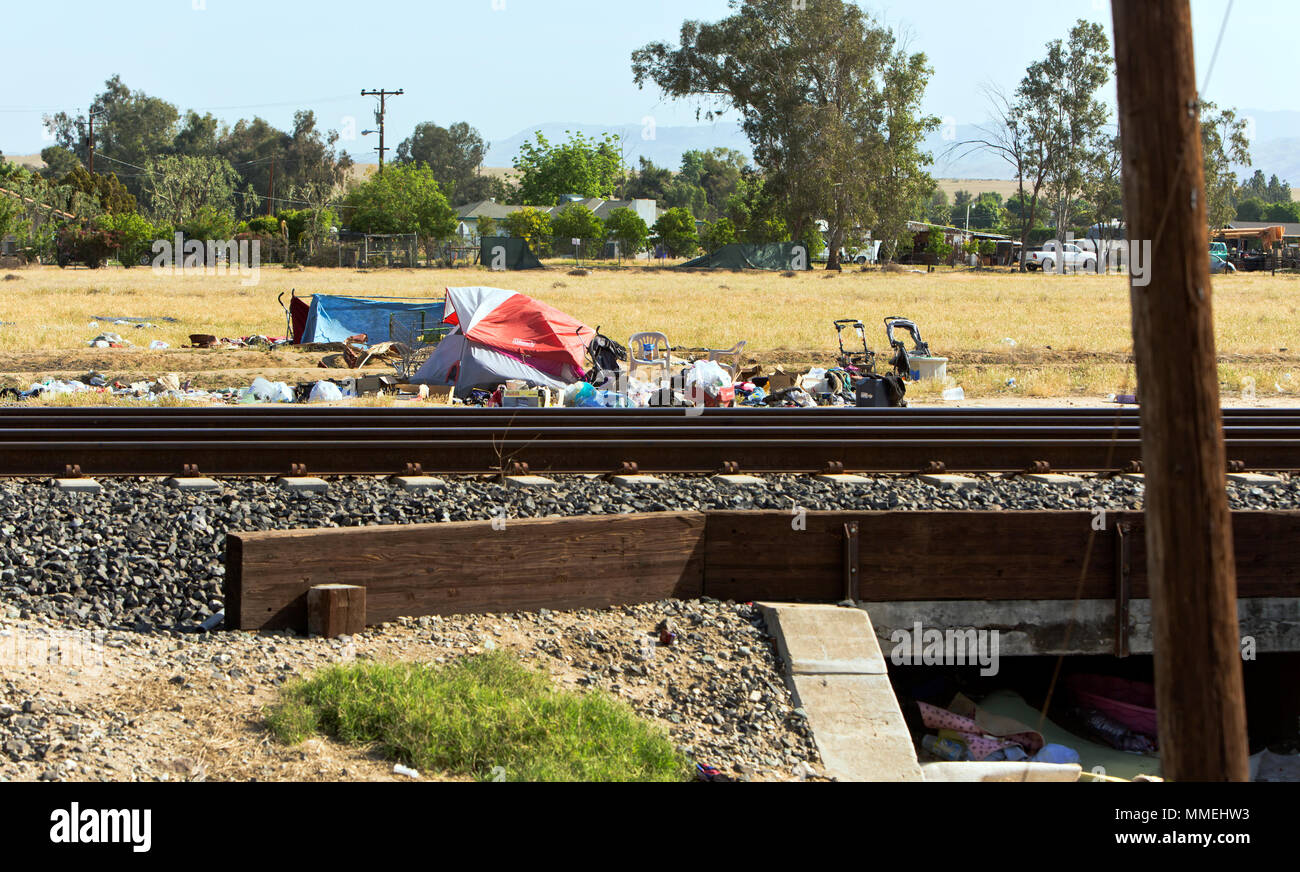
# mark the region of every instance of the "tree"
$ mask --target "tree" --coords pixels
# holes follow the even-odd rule
[[[1259,221],[1263,220],[1264,211],[1267,205],[1263,200],[1257,197],[1252,197],[1242,201],[1237,205],[1235,215],[1237,220],[1242,221]]]
[[[497,230],[495,222],[491,217],[483,216],[478,218],[476,223],[477,233],[480,238],[491,237],[497,235]]]
[[[90,111],[96,116],[94,125],[96,161],[106,161],[117,167],[146,167],[151,159],[172,152],[179,113],[174,104],[138,91],[131,91],[119,76],[115,75],[105,82],[105,89],[91,102]],[[89,121],[86,115],[70,116],[65,112],[44,118],[48,129],[54,134],[56,144],[74,153],[83,164],[89,164]],[[128,177],[126,184],[131,193],[140,199],[146,179]]]
[[[240,177],[240,189],[247,194],[256,194],[259,199],[271,197],[274,182],[274,202],[269,204],[272,211],[295,205],[288,194],[296,190],[315,192],[322,201],[339,195],[353,161],[346,151],[337,151],[338,132],[319,130],[314,112],[304,110],[295,113],[292,129],[285,133],[259,117],[248,120],[240,119],[233,127],[218,133],[215,150],[236,168]],[[323,202],[315,202],[312,208],[319,208]]]
[[[898,227],[920,193],[926,159],[919,147],[923,135],[938,124],[938,119],[918,116],[919,101],[930,72],[923,55],[910,55],[899,49],[895,38],[854,5],[840,0],[820,0],[813,4],[774,0],[732,3],[732,15],[716,23],[688,21],[681,26],[679,47],[653,42],[633,52],[632,69],[639,87],[650,81],[671,97],[713,100],[707,117],[714,118],[731,108],[739,112],[769,193],[777,199],[791,235],[801,239],[807,226],[824,217],[831,227],[829,268],[836,269],[843,239],[878,220]]]
[[[456,227],[456,214],[443,194],[431,169],[424,165],[396,164],[387,167],[384,173],[373,175],[351,192],[345,200],[345,217],[352,230],[380,234],[416,234],[428,251],[434,242],[452,236]]]
[[[115,174],[92,174],[82,166],[78,165],[60,179],[60,183],[94,197],[102,211],[109,213],[136,212],[137,199],[127,191]]]
[[[743,175],[738,191],[728,198],[727,214],[736,228],[738,241],[751,244],[764,244],[785,241],[791,237],[785,219],[780,213],[781,204],[766,185],[762,175],[748,168]]]
[[[45,165],[43,172],[48,178],[62,178],[75,169],[83,166],[75,153],[69,149],[58,145],[43,148],[40,153],[42,161]]]
[[[1016,208],[1008,210],[1018,221],[1022,247],[1022,271],[1031,231],[1037,225],[1044,191],[1054,204],[1058,237],[1064,235],[1075,203],[1089,176],[1098,176],[1109,150],[1105,125],[1110,115],[1095,94],[1109,79],[1113,63],[1104,29],[1100,25],[1079,19],[1068,34],[1068,41],[1049,41],[1044,58],[1031,64],[1012,97],[993,87],[984,91],[993,113],[993,120],[979,127],[977,137],[955,144],[949,152],[969,153],[980,149],[998,156],[1009,166],[1018,182]]]
[[[722,246],[737,242],[737,235],[734,223],[728,217],[721,217],[715,222],[706,222],[700,234],[700,243],[706,252],[718,251]]]
[[[1109,80],[1114,63],[1110,55],[1110,45],[1102,24],[1079,20],[1071,30],[1067,43],[1055,42],[1049,44],[1047,58],[1030,68],[1027,85],[1022,85],[1022,94],[1036,103],[1042,103],[1055,114],[1057,146],[1046,177],[1048,196],[1054,207],[1058,240],[1063,241],[1071,223],[1074,207],[1090,176],[1101,172],[1107,158],[1111,138],[1104,129],[1110,118],[1109,110],[1096,95]]]
[[[1289,202],[1285,203],[1270,203],[1264,213],[1264,220],[1279,223],[1295,223],[1300,222],[1300,203]]]
[[[567,195],[574,194],[586,198],[611,198],[621,171],[621,160],[616,138],[609,134],[599,139],[589,139],[580,133],[571,134],[567,143],[553,145],[538,131],[535,142],[526,142],[521,146],[513,165],[521,173],[515,193],[518,201],[524,205],[543,206],[557,205]]]
[[[632,210],[627,208],[618,208],[611,212],[605,226],[607,237],[618,243],[620,256],[634,256],[648,247],[650,231],[644,220]]]
[[[628,174],[620,183],[617,189],[618,196],[623,199],[652,199],[662,206],[666,201],[666,193],[673,180],[673,172],[667,168],[658,166],[642,155],[639,159],[639,169]]]
[[[430,121],[417,124],[411,135],[399,144],[396,151],[396,163],[423,163],[430,167],[449,200],[454,203],[466,203],[497,196],[505,196],[505,185],[498,179],[478,174],[489,146],[478,131],[465,122],[456,122],[446,129]]]
[[[1235,177],[1231,169],[1232,164],[1250,164],[1250,160],[1246,121],[1238,118],[1233,110],[1219,110],[1215,104],[1202,101],[1199,107],[1201,122],[1206,204],[1211,228],[1220,228],[1232,220],[1235,214],[1233,200],[1236,190]]]
[[[680,257],[689,256],[695,252],[698,246],[698,238],[694,216],[685,208],[674,208],[663,213],[654,224],[652,230],[656,241],[663,245],[670,257]]]
[[[550,217],[543,211],[529,207],[517,210],[507,215],[503,223],[506,230],[510,236],[524,239],[534,253],[540,257],[549,250],[549,244],[553,235]]]
[[[571,203],[556,212],[552,220],[552,234],[562,239],[603,240],[605,236],[604,224],[591,210],[581,203]]]
[[[683,153],[680,171],[673,183],[683,188],[698,191],[698,195],[692,194],[691,199],[696,208],[691,209],[698,219],[714,221],[725,214],[728,200],[740,185],[743,172],[748,165],[748,160],[744,154],[733,149],[719,147],[706,151],[690,150]]]
[[[144,196],[153,220],[179,226],[187,222],[205,207],[233,215],[234,195],[239,177],[227,161],[219,157],[165,156],[148,160],[144,180]]]

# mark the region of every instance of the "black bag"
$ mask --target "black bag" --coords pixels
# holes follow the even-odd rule
[[[905,398],[906,386],[901,378],[894,373],[884,374],[870,374],[859,380],[855,388],[856,406],[861,407],[906,407]]]

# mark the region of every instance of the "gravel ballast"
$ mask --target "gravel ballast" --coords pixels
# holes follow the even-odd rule
[[[410,493],[379,477],[333,478],[326,494],[292,494],[274,481],[226,479],[217,492],[182,492],[156,479],[103,479],[101,494],[61,493],[47,483],[11,481],[0,484],[0,531],[6,546],[0,550],[0,617],[49,616],[64,624],[139,630],[193,628],[223,608],[225,532],[477,520],[499,517],[518,518],[703,510],[934,510],[1141,509],[1143,485],[1131,479],[1083,478],[1078,484],[1044,485],[1016,477],[979,477],[972,487],[935,486],[907,476],[879,476],[860,486],[817,481],[813,476],[772,475],[753,486],[725,486],[706,476],[665,476],[663,485],[624,488],[595,477],[558,476],[555,488],[505,488],[500,481],[478,477],[450,477],[444,489]],[[1300,509],[1300,480],[1267,487],[1228,485],[1232,509]]]

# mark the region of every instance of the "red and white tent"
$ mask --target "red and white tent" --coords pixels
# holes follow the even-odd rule
[[[596,334],[591,328],[553,308],[514,291],[485,287],[447,288],[444,323],[456,325],[412,379],[414,383],[456,385],[456,395],[465,396],[474,388],[491,389],[509,379],[524,379],[537,385],[560,388],[579,380],[585,372],[586,346]]]

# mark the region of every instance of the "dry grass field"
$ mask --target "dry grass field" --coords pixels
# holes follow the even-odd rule
[[[354,271],[263,267],[258,284],[244,287],[241,276],[159,275],[144,269],[22,269],[0,278],[0,383],[25,387],[39,376],[73,377],[94,369],[111,378],[136,379],[175,371],[203,386],[245,386],[256,375],[301,382],[323,373],[315,367],[321,355],[294,351],[206,351],[181,349],[191,333],[284,335],[286,320],[277,295],[324,293],[438,298],[446,285],[495,285],[518,290],[572,314],[620,341],[639,330],[662,330],[676,346],[728,347],[743,338],[751,361],[792,367],[833,364],[837,351],[833,319],[855,317],[867,323],[871,345],[878,353],[887,350],[881,319],[891,314],[915,319],[935,352],[950,358],[949,372],[970,398],[1000,400],[1076,397],[1093,400],[1133,387],[1127,284],[1123,277],[1017,275],[1006,272],[807,272],[792,277],[760,272],[690,272],[634,267],[570,275],[566,268],[500,274],[481,269]],[[1300,399],[1300,276],[1251,275],[1217,277],[1214,287],[1221,378],[1226,398],[1237,394],[1253,379],[1260,402]],[[104,330],[119,332],[138,349],[89,349],[86,342]],[[151,318],[158,328],[138,330],[109,324],[104,317]],[[909,389],[909,397],[935,396],[940,386],[927,382]],[[171,344],[170,351],[145,351],[154,338]]]

